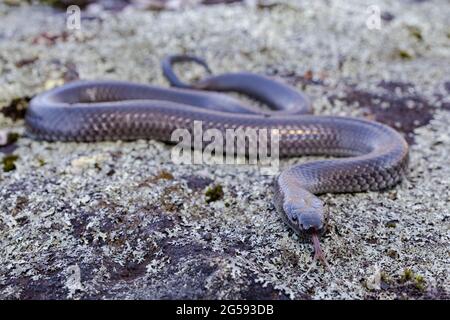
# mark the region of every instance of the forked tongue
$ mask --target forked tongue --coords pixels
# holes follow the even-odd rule
[[[313,232],[311,235],[312,240],[314,249],[314,258],[315,260],[319,260],[328,270],[332,270],[331,269],[329,265],[321,248],[318,234],[316,233],[318,232]]]
[[[321,248],[319,238],[317,232],[313,232],[311,235],[312,240],[314,249],[314,261],[318,260],[319,261],[323,264],[328,271],[330,271],[335,277],[334,273],[330,267]],[[302,279],[306,277],[312,269],[315,264],[313,262],[310,267],[301,278]]]

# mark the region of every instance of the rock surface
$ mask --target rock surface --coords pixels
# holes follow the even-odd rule
[[[181,11],[139,11],[129,6],[118,12],[99,11],[82,15],[81,30],[67,30],[64,12],[42,6],[0,6],[0,126],[3,144],[0,148],[3,169],[0,173],[0,299],[162,298],[331,299],[362,298],[410,299],[447,298],[450,287],[449,266],[450,126],[450,51],[449,8],[445,1],[379,1],[381,28],[372,30],[367,27],[368,6],[341,1],[284,2],[265,6],[246,3],[192,8]],[[30,97],[48,88],[76,79],[115,79],[166,85],[158,63],[165,54],[189,52],[206,58],[215,72],[247,70],[277,77],[305,91],[313,100],[315,113],[364,117],[384,122],[403,132],[411,145],[411,163],[407,178],[398,186],[389,191],[322,196],[329,209],[329,230],[322,240],[325,253],[331,263],[332,273],[317,265],[305,276],[313,261],[311,244],[300,241],[283,223],[271,204],[273,176],[263,176],[257,168],[240,166],[176,165],[170,161],[170,146],[154,141],[90,143],[50,143],[34,141],[24,136],[7,140],[8,132],[23,133],[23,114]],[[201,71],[190,67],[182,68],[186,80],[201,76]],[[314,157],[281,160],[281,167],[314,159]]]

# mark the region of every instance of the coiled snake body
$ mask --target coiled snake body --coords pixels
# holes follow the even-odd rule
[[[348,117],[322,116],[308,115],[312,108],[307,98],[292,87],[252,73],[231,73],[208,77],[191,85],[183,84],[171,69],[172,64],[181,61],[193,61],[207,66],[201,59],[188,56],[172,56],[163,61],[163,71],[171,84],[182,88],[164,88],[127,82],[105,81],[83,81],[71,83],[38,95],[31,102],[26,117],[27,132],[37,139],[71,141],[127,140],[146,138],[169,141],[173,131],[178,128],[192,130],[193,120],[201,120],[205,129],[214,128],[221,130],[228,128],[256,128],[279,129],[280,137],[280,156],[319,155],[332,155],[340,158],[312,162],[293,166],[281,172],[275,180],[274,204],[285,222],[299,235],[313,235],[313,241],[324,228],[324,205],[316,195],[324,193],[355,192],[388,188],[400,181],[407,165],[408,155],[408,145],[399,133],[387,126],[376,122]],[[200,90],[225,91],[236,91],[260,100],[269,106],[273,111],[263,112],[222,94]],[[316,254],[320,249],[316,240]]]

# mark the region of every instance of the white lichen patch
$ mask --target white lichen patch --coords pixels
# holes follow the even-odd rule
[[[74,266],[69,266],[66,271],[68,275],[66,281],[66,286],[69,292],[68,294],[68,298],[72,298],[76,292],[79,292],[83,290],[83,287],[81,281],[81,274],[80,267],[77,265],[72,265]]]

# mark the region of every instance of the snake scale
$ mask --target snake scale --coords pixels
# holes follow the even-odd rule
[[[26,115],[26,126],[28,134],[37,139],[68,141],[130,140],[143,138],[169,141],[173,131],[178,128],[192,129],[194,120],[202,121],[205,129],[215,128],[223,131],[227,128],[255,128],[278,129],[280,134],[279,148],[280,156],[320,155],[337,156],[334,158],[295,165],[284,170],[274,179],[274,204],[286,224],[302,237],[312,237],[317,257],[323,258],[317,235],[324,230],[325,206],[317,195],[325,193],[358,192],[389,188],[399,182],[404,174],[408,161],[408,145],[402,136],[390,127],[377,122],[349,117],[311,115],[311,104],[306,96],[292,87],[264,76],[246,72],[228,73],[208,76],[192,84],[186,84],[179,80],[172,68],[174,63],[191,61],[202,65],[210,72],[206,62],[194,56],[179,55],[167,57],[162,63],[164,75],[175,88],[164,88],[148,85],[116,81],[82,81],[72,82],[33,97]],[[222,93],[210,91],[233,91],[255,98],[270,107],[271,111],[263,111]]]

